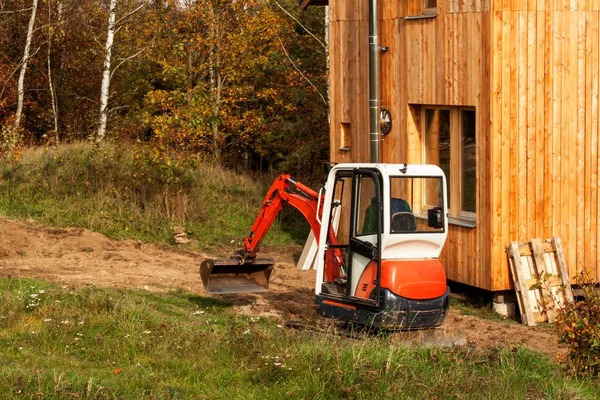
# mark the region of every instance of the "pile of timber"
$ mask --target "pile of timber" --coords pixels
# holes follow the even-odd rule
[[[555,322],[557,314],[557,310],[563,307],[566,302],[573,302],[573,294],[569,279],[567,266],[559,237],[554,237],[543,242],[541,239],[534,239],[530,242],[524,243],[512,242],[507,249],[508,259],[523,323],[533,327],[538,323]]]

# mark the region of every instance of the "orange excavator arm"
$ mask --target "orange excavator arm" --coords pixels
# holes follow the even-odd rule
[[[266,194],[261,206],[261,209],[250,230],[250,234],[244,238],[244,252],[250,257],[256,256],[262,241],[270,229],[280,211],[288,204],[298,210],[305,218],[310,225],[314,235],[318,239],[321,225],[317,219],[317,211],[319,194],[310,188],[298,182],[293,181],[289,174],[282,174],[275,180]]]
[[[301,183],[292,180],[290,174],[283,174],[276,178],[263,199],[259,213],[252,226],[249,234],[243,240],[244,248],[236,252],[227,260],[207,260],[201,264],[200,271],[203,283],[207,291],[212,292],[228,293],[254,291],[261,291],[267,287],[274,260],[257,258],[261,243],[268,232],[280,211],[287,205],[294,207],[306,218],[317,241],[319,240],[321,226],[319,205],[320,195],[312,189]],[[326,275],[328,279],[332,279],[340,275],[340,268],[343,262],[340,251],[336,248],[327,261]],[[334,232],[329,231],[329,243],[335,246],[337,243]],[[213,284],[215,278],[221,278],[218,287]]]

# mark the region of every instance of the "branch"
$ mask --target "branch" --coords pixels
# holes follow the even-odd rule
[[[41,25],[37,27],[33,30],[33,33],[35,33],[40,30],[43,30],[49,26],[53,24],[43,24],[45,25]]]
[[[144,48],[132,55],[121,60],[113,69],[110,75],[110,78],[108,79],[112,79],[113,75],[119,67],[123,65],[126,62],[134,58],[147,49],[145,48]]]
[[[305,75],[296,65],[289,55],[283,43],[279,37],[278,38],[279,42],[287,58],[291,63],[292,65],[301,76],[305,79],[321,98],[325,106],[328,106],[328,102],[318,89]]]
[[[92,35],[93,41],[98,47],[104,51],[104,48],[105,44],[101,42],[97,36],[93,34]]]
[[[116,21],[115,26],[119,25],[120,23],[128,18],[139,11],[141,9],[145,7],[146,5],[147,4],[143,3],[141,5]]]
[[[85,96],[77,96],[77,99],[80,100],[86,100],[95,104],[98,104],[98,101],[91,99]]]
[[[20,69],[23,62],[22,58],[21,60],[17,66],[10,75],[9,75],[4,84],[1,91],[0,92],[0,99],[1,99],[8,83],[10,80],[16,73]]]
[[[27,59],[28,60],[32,59],[41,49],[41,46],[47,42],[43,42],[40,46],[31,53]]]
[[[1,91],[0,92],[0,98],[2,98],[2,96],[5,90],[9,80],[15,75],[17,71],[19,71],[22,65],[25,60],[21,59],[18,65],[8,77],[3,86]],[[41,46],[34,51],[34,52],[30,54],[27,60],[29,60],[39,52],[41,48]]]
[[[0,14],[10,14],[22,12],[29,11],[33,8],[31,7],[27,8],[18,10],[8,11],[0,11]]]
[[[121,106],[117,106],[112,108],[108,110],[109,115],[110,114],[120,109],[126,108],[130,107],[127,105],[123,105]]]
[[[296,18],[277,2],[277,0],[273,0],[274,3],[291,18],[297,23],[316,40],[322,46],[324,50],[328,50],[327,49],[324,43],[318,38],[307,28]]]

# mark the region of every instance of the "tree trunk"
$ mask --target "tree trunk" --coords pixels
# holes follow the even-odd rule
[[[32,5],[32,9],[27,31],[26,42],[21,66],[18,81],[18,96],[17,109],[15,115],[15,120],[13,126],[13,135],[16,136],[19,128],[22,115],[24,96],[24,83],[29,57],[30,59],[30,50],[38,4],[38,0],[33,0]],[[12,150],[13,145],[11,144],[8,150]]]
[[[222,85],[222,78],[220,68],[220,45],[221,35],[218,18],[213,6],[211,6],[212,18],[212,23],[213,45],[210,54],[209,68],[213,107],[213,113],[211,122],[211,126],[213,143],[213,156],[217,165],[221,165],[221,152],[219,140],[219,125],[218,121],[220,109]]]
[[[219,123],[218,121],[220,109],[221,95],[222,86],[221,75],[219,69],[219,57],[218,52],[212,54],[214,62],[211,73],[213,86],[212,88],[213,94],[213,116],[211,122],[213,142],[214,149],[213,149],[215,161],[219,166],[221,163],[221,152],[219,140]]]
[[[100,112],[97,135],[95,140],[97,144],[103,141],[106,135],[106,130],[108,115],[108,105],[110,84],[111,66],[111,61],[113,44],[116,27],[116,12],[118,0],[110,0],[107,35],[104,54],[104,64],[100,98]]]
[[[47,64],[48,82],[51,99],[52,110],[53,114],[54,130],[55,139],[56,143],[59,143],[58,114],[58,108],[56,95],[53,84],[51,63],[53,27],[51,23],[51,1],[48,1],[48,36],[47,59]],[[60,24],[62,13],[62,2],[63,1],[59,0],[57,6],[57,24]]]
[[[193,78],[193,64],[192,49],[191,40],[186,40],[187,60],[187,67],[186,88],[186,92],[187,106],[190,107],[192,102]]]

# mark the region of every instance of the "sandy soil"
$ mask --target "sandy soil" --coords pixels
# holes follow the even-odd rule
[[[16,221],[0,217],[0,277],[30,277],[55,282],[61,285],[80,287],[87,285],[132,288],[154,291],[165,291],[180,289],[203,296],[209,296],[204,292],[198,272],[198,265],[209,255],[146,244],[131,240],[119,241],[111,240],[100,234],[78,228],[60,229],[42,227],[32,221]],[[283,321],[298,321],[304,324],[324,324],[328,321],[317,316],[314,307],[314,271],[302,271],[293,266],[301,250],[298,246],[264,250],[261,255],[275,258],[276,263],[269,291],[264,293],[237,295],[221,295],[217,297],[232,303],[239,312],[253,315],[274,317]],[[431,342],[444,345],[459,344],[477,349],[525,346],[553,356],[566,350],[554,341],[551,328],[532,328],[509,322],[496,322],[465,315],[456,310],[451,310],[450,314],[442,327],[432,331],[407,334],[399,333],[390,339],[418,343]]]

